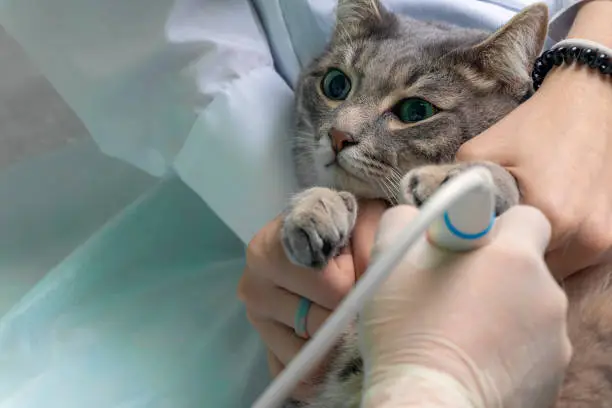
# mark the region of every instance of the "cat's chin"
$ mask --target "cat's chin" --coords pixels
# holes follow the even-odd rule
[[[343,166],[343,162],[336,162],[326,168],[328,170],[333,172],[333,185],[329,186],[338,190],[350,192],[359,198],[372,199],[383,199],[388,200],[389,194],[372,178],[366,178],[363,173],[350,166]]]
[[[327,186],[336,190],[349,192],[353,194],[358,198],[371,199],[383,199],[388,201],[388,194],[378,186],[372,184],[372,180],[365,180],[354,175],[336,164],[333,167],[334,175],[327,181],[330,181]]]

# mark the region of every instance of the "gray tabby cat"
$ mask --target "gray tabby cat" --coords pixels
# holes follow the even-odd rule
[[[423,22],[389,12],[378,0],[339,0],[336,27],[326,50],[302,72],[296,94],[296,129],[294,153],[299,180],[306,189],[293,198],[285,216],[282,234],[283,245],[288,256],[295,264],[311,268],[321,268],[347,244],[356,220],[357,197],[386,199],[392,205],[400,201],[419,206],[445,181],[467,167],[477,164],[490,168],[496,183],[496,209],[498,214],[518,203],[519,194],[514,178],[504,169],[493,163],[452,163],[458,148],[465,142],[493,125],[532,94],[530,70],[544,43],[547,31],[548,10],[545,4],[536,4],[525,9],[494,34],[435,22]],[[315,399],[302,406],[313,408],[358,407],[361,398],[362,364],[354,332],[349,332],[338,346]]]

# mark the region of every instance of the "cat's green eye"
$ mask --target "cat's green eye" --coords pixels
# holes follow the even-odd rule
[[[330,69],[325,75],[321,83],[321,87],[323,92],[326,97],[332,100],[342,100],[346,99],[351,89],[351,81],[347,75],[338,69]]]
[[[392,111],[397,116],[399,120],[405,123],[416,123],[434,116],[438,112],[437,108],[430,103],[420,98],[408,98],[403,100],[402,100],[395,105]]]

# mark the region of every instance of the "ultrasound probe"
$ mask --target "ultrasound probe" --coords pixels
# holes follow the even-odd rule
[[[487,236],[492,229],[495,221],[495,187],[491,173],[484,167],[474,167],[457,175],[441,186],[425,203],[420,209],[418,216],[414,218],[399,236],[394,246],[384,252],[371,264],[352,290],[303,348],[268,387],[255,403],[252,408],[278,408],[283,404],[301,380],[316,367],[332,348],[339,337],[354,320],[367,300],[371,297],[413,245],[425,234],[430,243],[438,247],[454,252],[469,251],[480,247],[488,243]]]

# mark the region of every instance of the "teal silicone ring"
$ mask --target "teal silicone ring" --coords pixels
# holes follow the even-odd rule
[[[310,300],[303,297],[301,297],[298,306],[294,319],[295,333],[299,336],[303,338],[308,338],[309,336],[307,332],[307,318],[310,307],[312,303]]]

